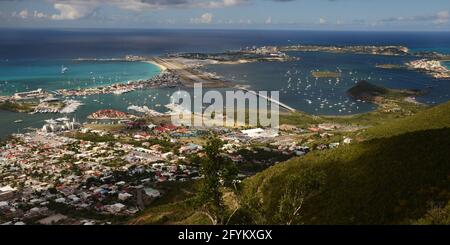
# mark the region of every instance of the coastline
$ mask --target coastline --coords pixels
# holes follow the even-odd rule
[[[157,66],[160,70],[160,72],[163,72],[169,69],[165,66],[159,63],[152,60],[147,60],[142,62],[147,63]]]
[[[450,70],[446,63],[444,64],[445,60],[435,60],[419,59],[421,60],[417,60],[406,63],[406,66],[410,69],[420,71],[425,73],[431,76],[436,79],[450,79]]]
[[[202,83],[204,88],[222,88],[231,87],[238,84],[229,81],[225,81],[208,73],[195,70],[190,68],[183,62],[177,59],[153,57],[148,61],[153,63],[158,64],[158,67],[163,67],[180,78],[180,82],[186,87],[190,88],[194,87],[194,83]]]

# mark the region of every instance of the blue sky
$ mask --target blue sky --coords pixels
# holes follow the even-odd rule
[[[408,31],[421,30],[450,31],[450,0],[274,0],[0,0],[0,27],[63,28],[70,27],[81,28],[181,28],[228,29],[293,29],[316,30],[403,30]]]

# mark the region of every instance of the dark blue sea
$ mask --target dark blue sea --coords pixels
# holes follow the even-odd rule
[[[404,45],[414,50],[429,50],[450,53],[450,32],[439,33],[435,32],[418,33],[410,32],[374,32],[288,31],[248,30],[115,30],[93,29],[85,30],[72,29],[50,30],[20,29],[0,29],[0,59],[35,59],[58,58],[97,57],[109,58],[132,53],[138,55],[157,55],[174,52],[216,52],[248,46],[303,44],[340,45]]]

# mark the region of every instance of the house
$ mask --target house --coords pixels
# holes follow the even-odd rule
[[[160,193],[158,190],[151,188],[144,188],[144,191],[147,196],[154,198],[160,197],[161,194]]]
[[[353,140],[350,138],[346,137],[345,139],[344,137],[343,143],[346,144],[351,144]]]
[[[16,189],[11,187],[8,185],[9,186],[0,187],[0,201],[6,201],[11,199],[14,198],[16,190]]]
[[[329,146],[330,149],[334,149],[338,147],[339,147],[340,143],[336,142],[337,143],[330,143]]]
[[[278,132],[275,130],[266,130],[259,128],[254,128],[256,129],[242,130],[241,133],[242,133],[248,137],[253,138],[272,138],[278,136]]]
[[[118,199],[122,201],[126,200],[133,196],[133,195],[130,194],[125,192],[126,193],[119,193],[118,195]]]
[[[0,201],[0,210],[6,208],[10,207],[9,206],[8,202],[4,201]]]
[[[113,213],[118,213],[124,210],[127,207],[123,204],[120,203],[116,203],[111,205],[105,206],[105,207],[108,212]]]
[[[202,146],[191,143],[190,143],[185,146],[183,146],[179,149],[179,153],[195,153],[203,149],[203,147]]]
[[[54,202],[59,203],[65,203],[66,201],[66,199],[62,197],[54,200],[56,201]]]

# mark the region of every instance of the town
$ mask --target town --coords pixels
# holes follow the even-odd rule
[[[344,135],[348,130],[337,124],[321,124],[302,129],[292,125],[281,125],[279,130],[256,128],[249,129],[216,127],[210,128],[178,127],[170,124],[166,116],[140,116],[130,117],[125,113],[112,110],[102,110],[90,116],[98,120],[96,124],[78,123],[74,119],[62,118],[47,121],[41,129],[21,134],[15,134],[1,144],[0,155],[0,222],[7,224],[105,224],[118,223],[140,212],[164,195],[168,190],[167,183],[182,183],[201,179],[200,159],[204,156],[204,145],[210,135],[217,135],[224,142],[223,153],[238,167],[240,179],[250,176],[276,163],[287,160],[295,156],[302,156],[312,151],[336,148],[343,144],[352,144],[352,139]],[[102,124],[102,120],[116,120],[115,124]],[[157,119],[160,124],[153,123]]]
[[[442,65],[440,61],[436,60],[432,60],[423,59],[419,60],[418,60],[407,63],[407,66],[411,69],[422,71],[437,79],[450,79],[450,70],[446,67]]]

